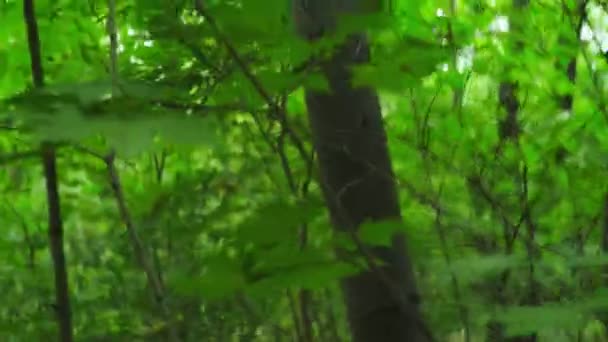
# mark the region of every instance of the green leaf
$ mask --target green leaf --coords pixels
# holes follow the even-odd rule
[[[216,256],[207,261],[201,276],[192,276],[191,274],[177,273],[172,276],[170,282],[171,288],[180,295],[198,298],[199,296],[208,300],[219,300],[233,295],[245,287],[246,282],[240,264],[229,258],[224,256]]]
[[[527,306],[517,307],[511,307],[498,314],[497,319],[506,325],[506,331],[508,336],[521,336],[556,329],[573,329],[582,328],[585,324],[586,315],[580,311],[577,306],[558,304],[546,304],[536,307]]]
[[[262,296],[279,292],[277,291],[293,288],[303,288],[313,290],[318,290],[324,288],[342,278],[354,273],[358,270],[351,265],[339,262],[328,262],[326,263],[318,263],[301,265],[269,275],[258,281],[248,286],[246,292],[254,296]]]
[[[266,204],[256,210],[254,214],[243,222],[238,229],[238,239],[244,243],[251,243],[263,245],[293,240],[297,239],[297,232],[308,219],[312,218],[314,214],[318,212],[319,208],[318,204],[312,202],[297,204],[293,204],[282,200],[279,200]]]
[[[359,229],[359,236],[362,241],[374,245],[381,245],[390,246],[392,243],[392,238],[398,233],[404,233],[404,226],[402,222],[390,220],[382,220],[384,221],[368,222],[361,225]]]
[[[463,258],[453,261],[450,267],[451,273],[457,275],[459,280],[465,283],[476,281],[493,277],[508,269],[523,265],[525,261],[521,256],[513,255],[501,255],[475,256]]]

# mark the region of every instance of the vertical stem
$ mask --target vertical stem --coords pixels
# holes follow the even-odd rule
[[[109,37],[110,43],[110,72],[112,79],[112,91],[114,92],[117,85],[118,79],[118,45],[116,25],[116,11],[115,0],[108,0],[108,11],[109,11],[106,24],[106,29]]]
[[[310,290],[302,289],[298,291],[300,306],[301,325],[302,329],[302,342],[313,342],[313,335],[311,311],[311,300],[312,294]]]
[[[285,293],[289,303],[289,305],[291,312],[295,330],[296,336],[296,341],[301,342],[302,342],[302,331],[296,303],[296,302],[293,297],[289,290],[288,289]]]
[[[72,317],[70,303],[67,266],[64,249],[63,230],[63,224],[61,215],[59,189],[56,164],[56,155],[55,146],[49,142],[43,142],[41,150],[47,195],[49,246],[53,262],[55,281],[55,291],[57,314],[59,329],[59,340],[63,342],[73,342]],[[35,88],[44,88],[44,74],[41,60],[40,41],[35,12],[34,0],[24,0],[23,11],[26,27],[33,83]]]
[[[328,333],[331,337],[330,341],[339,341],[341,340],[339,336],[338,327],[336,316],[333,309],[333,305],[331,303],[326,310],[327,318],[327,324],[326,329],[330,329]],[[327,289],[325,292],[326,297],[326,301],[331,302],[332,297],[331,290]]]
[[[63,224],[61,216],[59,191],[57,177],[55,147],[49,143],[43,143],[43,158],[47,195],[49,228],[48,229],[50,249],[53,261],[55,277],[55,291],[60,338],[61,342],[73,342],[72,321],[70,303],[68,277],[65,254],[64,249]]]

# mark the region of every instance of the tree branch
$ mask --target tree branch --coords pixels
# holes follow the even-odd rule
[[[218,40],[227,50],[230,56],[236,63],[244,75],[252,85],[258,94],[269,107],[271,116],[278,120],[283,126],[298,152],[305,162],[308,160],[306,151],[304,145],[295,132],[288,124],[284,110],[274,101],[272,95],[268,93],[259,79],[255,76],[239,53],[227,37],[223,34],[214,18],[209,13],[202,0],[195,0],[195,9],[207,22],[210,26]]]
[[[141,239],[138,234],[134,223],[126,202],[121,184],[120,177],[115,166],[115,155],[113,151],[109,155],[103,158],[107,167],[107,171],[110,183],[119,211],[120,216],[125,226],[138,263],[143,270],[146,276],[155,300],[166,319],[171,319],[170,311],[166,301],[165,291],[157,271],[151,258],[148,254]],[[170,340],[174,342],[179,341],[178,335],[172,322],[168,322],[169,328]]]

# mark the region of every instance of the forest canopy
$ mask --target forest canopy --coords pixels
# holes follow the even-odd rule
[[[608,73],[608,3],[600,0],[389,0],[0,0],[0,261],[0,341],[246,341],[465,342],[608,341],[608,110],[605,84]]]

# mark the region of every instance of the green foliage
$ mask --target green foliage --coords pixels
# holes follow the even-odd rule
[[[165,341],[171,328],[178,330],[182,341],[290,341],[303,322],[302,308],[309,307],[315,341],[347,340],[348,332],[338,281],[370,266],[361,249],[392,245],[395,232],[406,234],[429,326],[439,341],[464,341],[463,330],[474,341],[487,340],[488,327],[497,325],[504,336],[539,335],[539,341],[606,341],[608,298],[606,246],[608,139],[605,87],[606,55],[598,45],[604,45],[605,3],[589,0],[586,14],[595,35],[589,39],[585,23],[581,42],[574,28],[582,16],[577,1],[533,3],[515,12],[510,1],[457,1],[452,9],[445,1],[390,1],[381,13],[354,13],[340,17],[334,34],[310,43],[296,36],[287,0],[205,1],[207,19],[193,7],[193,0],[116,0],[116,22],[119,42],[117,75],[110,75],[110,50],[106,29],[108,7],[105,1],[36,1],[45,84],[43,89],[33,89],[29,51],[20,1],[0,1],[0,249],[0,336],[3,341],[40,341],[55,335],[54,271],[48,250],[46,190],[38,156],[40,141],[56,142],[68,273],[76,339],[86,341]],[[313,147],[306,116],[307,104],[304,89],[331,91],[319,61],[329,56],[348,34],[366,31],[371,45],[371,63],[352,66],[353,84],[379,90],[402,216],[400,221],[370,220],[363,223],[355,235],[333,232],[321,191],[323,180],[310,158]],[[517,83],[519,137],[506,141],[498,129],[507,115],[499,93],[509,80]],[[125,203],[118,202],[104,156],[117,152],[116,167]],[[498,16],[512,16],[508,30],[500,28]],[[136,231],[143,250],[138,250],[126,226]],[[139,260],[147,256],[153,275]],[[573,97],[571,108],[565,108],[567,94]],[[160,290],[154,288],[152,278],[158,277]],[[576,77],[567,74],[576,65]],[[128,219],[118,208],[126,206]]]

